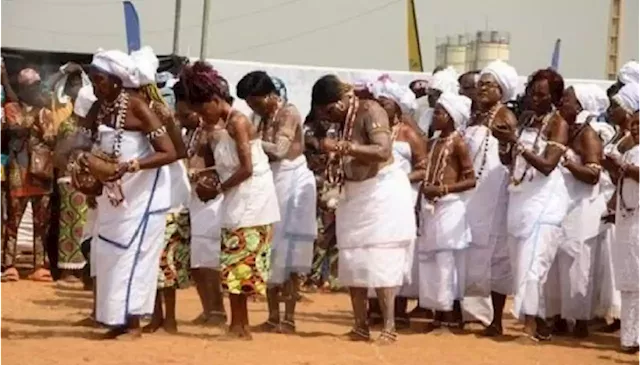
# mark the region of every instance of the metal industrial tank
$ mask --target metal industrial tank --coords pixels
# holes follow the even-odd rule
[[[510,47],[510,35],[508,32],[490,31],[480,31],[476,33],[475,46],[476,50],[475,57],[475,65],[474,69],[482,69],[491,62],[497,59],[505,61],[509,61]]]
[[[466,71],[467,39],[464,35],[448,36],[447,38],[446,47],[446,65],[451,66],[455,69],[458,74],[462,74]]]

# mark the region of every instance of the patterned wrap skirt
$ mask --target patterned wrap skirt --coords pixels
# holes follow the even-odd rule
[[[74,270],[79,270],[84,267],[86,260],[81,250],[82,241],[84,236],[84,229],[88,207],[86,196],[74,188],[70,182],[58,182],[60,201],[59,224],[58,249],[59,254],[58,263],[59,269]]]
[[[230,294],[242,294],[250,296],[256,294],[265,295],[267,287],[266,283],[269,276],[271,251],[273,231],[273,224],[233,229],[222,229],[221,253],[220,258],[222,288]]]
[[[166,218],[165,241],[165,246],[160,259],[158,282],[157,289],[171,288],[185,288],[189,286],[190,278],[189,274],[190,262],[190,251],[189,247],[190,237],[190,216],[188,210],[184,210],[178,213],[169,213]]]

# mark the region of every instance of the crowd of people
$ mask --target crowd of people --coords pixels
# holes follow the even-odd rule
[[[310,90],[311,112],[304,117],[288,99],[288,88],[278,77],[259,70],[248,73],[233,87],[204,60],[184,65],[177,75],[157,74],[158,60],[149,47],[127,54],[117,50],[97,51],[89,68],[69,63],[45,83],[33,67],[19,71],[15,92],[3,69],[3,262],[3,283],[20,280],[15,264],[18,227],[28,202],[33,209],[34,257],[32,280],[51,281],[45,249],[51,220],[59,220],[57,239],[62,281],[75,281],[83,269],[95,294],[92,321],[109,327],[104,338],[135,337],[161,329],[176,332],[176,289],[194,282],[204,310],[195,323],[222,325],[230,319],[227,337],[251,340],[247,302],[252,296],[266,296],[269,317],[256,330],[288,334],[296,332],[295,314],[301,286],[346,287],[352,303],[354,326],[344,337],[354,341],[371,341],[370,326],[382,326],[377,342],[385,345],[397,341],[397,329],[416,317],[429,318],[428,332],[462,332],[467,321],[481,319],[477,307],[493,308],[482,335],[503,336],[502,316],[509,296],[513,296],[512,314],[524,323],[523,339],[534,342],[551,340],[552,333],[587,337],[593,319],[609,320],[603,331],[620,331],[621,349],[632,354],[638,351],[638,158],[639,64],[633,61],[624,65],[616,82],[606,91],[593,84],[566,85],[558,71],[543,68],[529,76],[524,95],[515,95],[519,77],[514,67],[497,59],[482,70],[457,75],[452,68],[438,68],[428,80],[417,80],[404,87],[386,75],[349,84],[332,74],[319,78]],[[234,94],[252,109],[250,116],[234,108]],[[229,313],[222,304],[225,294],[229,297]],[[409,312],[409,300],[417,300],[417,306]]]

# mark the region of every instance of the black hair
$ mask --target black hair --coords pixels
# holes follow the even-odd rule
[[[187,95],[186,92],[185,87],[182,80],[179,80],[179,81],[175,83],[172,89],[174,94],[175,100],[176,102],[183,101],[188,101]]]
[[[619,91],[624,85],[619,81],[617,81],[611,85],[606,91],[608,97],[610,98],[616,95]]]
[[[341,98],[344,91],[344,85],[336,75],[325,75],[316,81],[312,89],[312,95],[311,97],[313,106],[322,106],[339,101]]]
[[[459,76],[458,80],[459,84],[465,77],[470,76],[475,76],[480,74],[482,72],[479,70],[470,70],[472,71],[468,71]]]
[[[245,100],[249,97],[256,96],[258,97],[265,96],[272,93],[277,93],[277,90],[270,76],[265,71],[253,71],[243,76],[236,86],[236,93],[239,98]]]

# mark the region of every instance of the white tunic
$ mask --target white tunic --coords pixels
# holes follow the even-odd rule
[[[170,181],[167,166],[160,168],[143,170],[132,174],[126,173],[121,180],[125,201],[114,207],[104,193],[97,200],[98,238],[92,248],[96,248],[96,257],[97,293],[96,318],[98,322],[113,326],[126,324],[127,315],[147,315],[153,312],[156,290],[158,264],[163,246],[166,219],[165,215],[170,207]],[[124,131],[122,136],[120,161],[125,162],[135,158],[139,159],[154,153],[151,145],[142,132]],[[100,140],[100,148],[110,154],[114,145],[115,130],[101,124],[98,129]]]
[[[251,154],[253,170],[251,177],[225,192],[221,213],[221,228],[233,229],[271,224],[280,220],[280,215],[273,177],[269,164],[267,156],[262,148],[262,143],[260,139],[255,139],[250,141]],[[230,136],[226,130],[220,130],[215,138],[214,157],[219,175],[222,182],[228,179],[240,166],[235,140]]]

